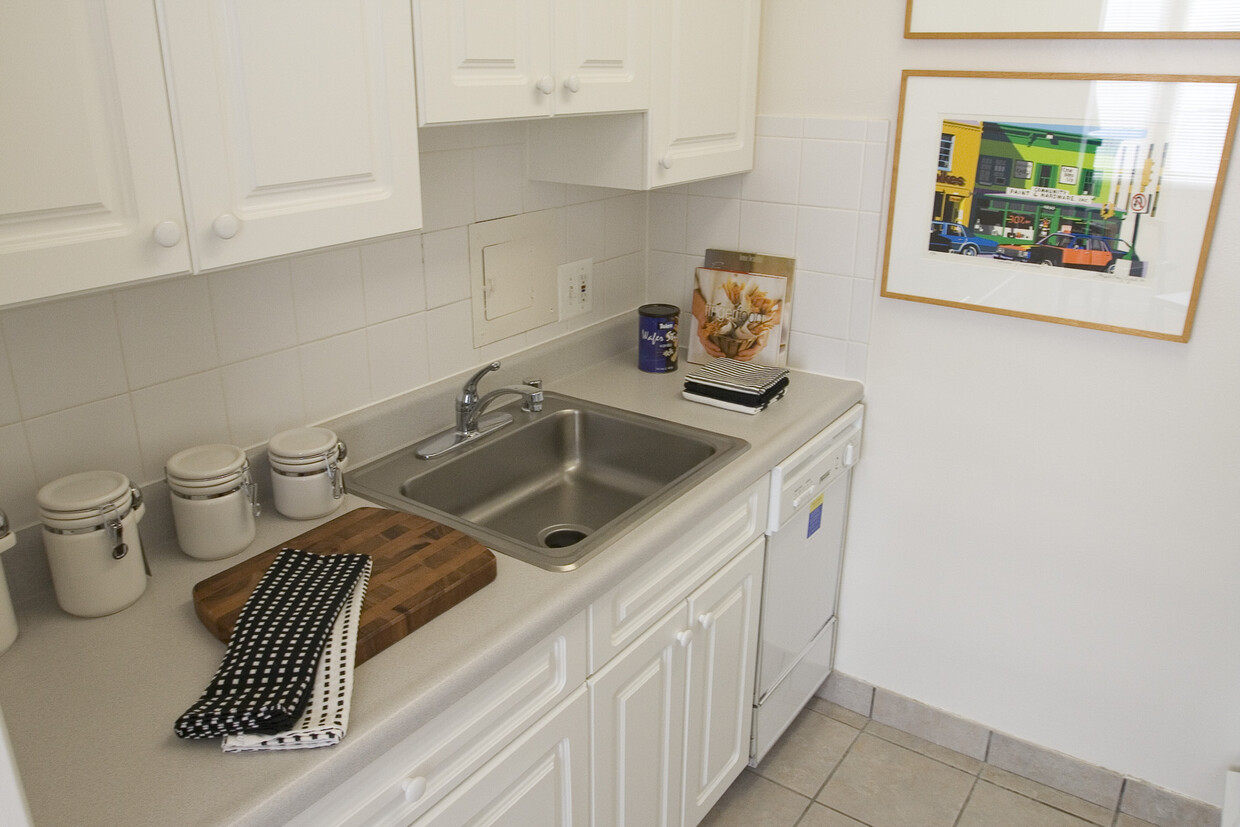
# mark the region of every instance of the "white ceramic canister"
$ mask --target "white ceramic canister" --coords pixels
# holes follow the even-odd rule
[[[6,652],[15,640],[17,635],[17,622],[2,564],[0,567],[0,653]],[[10,549],[16,544],[16,535],[10,532],[7,517],[4,512],[0,510],[0,552]]]
[[[178,543],[188,556],[204,560],[215,560],[233,556],[248,547],[256,535],[255,517],[260,513],[257,491],[245,453],[239,447],[223,444],[209,444],[183,450],[170,458],[165,468]]]
[[[347,453],[345,444],[339,441],[333,431],[319,427],[306,427],[281,432],[271,438],[268,447],[268,455],[271,471],[274,504],[280,514],[293,519],[313,519],[329,515],[337,509],[343,501],[345,490],[343,475]]]
[[[138,524],[146,510],[140,493],[123,474],[110,471],[89,471],[63,477],[42,487],[36,497],[43,528],[43,538],[58,604],[65,612],[82,617],[98,617],[121,611],[136,602],[146,588],[147,576]]]

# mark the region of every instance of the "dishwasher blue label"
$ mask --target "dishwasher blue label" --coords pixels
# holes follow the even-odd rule
[[[813,536],[821,527],[824,497],[824,495],[821,495],[812,502],[808,522],[807,539]]]

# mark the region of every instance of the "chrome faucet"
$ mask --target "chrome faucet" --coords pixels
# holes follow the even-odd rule
[[[479,422],[484,411],[495,399],[508,394],[524,396],[522,409],[528,412],[541,411],[544,398],[540,379],[526,380],[525,384],[506,386],[491,391],[482,396],[478,395],[478,384],[482,377],[500,367],[500,362],[496,361],[481,369],[468,380],[457,396],[455,407],[457,432],[466,435],[473,434],[479,430]]]
[[[512,423],[513,415],[503,412],[485,413],[486,408],[495,400],[506,395],[519,395],[523,397],[522,410],[529,412],[537,412],[542,410],[544,399],[541,379],[528,379],[522,384],[501,387],[479,396],[478,387],[480,380],[488,373],[499,369],[500,362],[493,362],[472,375],[455,397],[455,428],[443,431],[415,446],[415,453],[420,458],[429,459],[442,455],[472,440]]]

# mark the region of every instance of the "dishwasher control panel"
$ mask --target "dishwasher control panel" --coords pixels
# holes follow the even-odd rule
[[[798,510],[805,506],[859,461],[860,457],[864,404],[858,403],[773,469],[771,477],[771,495],[767,533],[774,532]]]

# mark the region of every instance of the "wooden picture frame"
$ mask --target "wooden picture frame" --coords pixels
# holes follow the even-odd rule
[[[1238,77],[918,71],[903,72],[881,289],[881,296],[1182,342],[1189,338],[1237,121]]]
[[[1178,0],[1049,0],[1023,4],[990,0],[906,0],[905,37],[951,39],[961,38],[1058,39],[1240,39],[1240,7],[1203,3],[1193,4]]]

